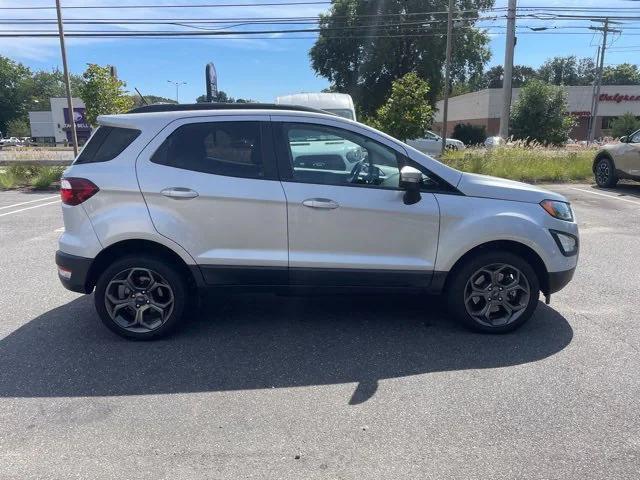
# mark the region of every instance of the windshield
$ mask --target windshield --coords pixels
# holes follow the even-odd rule
[[[352,111],[348,109],[330,109],[326,108],[322,110],[324,110],[328,112],[351,120],[355,120],[354,115]]]

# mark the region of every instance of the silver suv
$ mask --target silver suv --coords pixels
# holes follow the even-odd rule
[[[141,339],[157,338],[179,325],[198,290],[206,288],[229,291],[267,290],[396,291],[444,294],[452,316],[478,331],[501,333],[517,328],[533,315],[541,291],[547,296],[563,288],[572,278],[578,258],[578,228],[571,208],[565,197],[526,184],[457,171],[370,127],[316,110],[278,105],[200,105],[158,105],[142,107],[126,114],[99,117],[99,128],[63,177],[61,192],[65,227],[56,256],[60,281],[71,291],[94,294],[95,306],[104,324],[120,335]]]

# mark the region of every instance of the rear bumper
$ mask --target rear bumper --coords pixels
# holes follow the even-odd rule
[[[548,272],[548,287],[549,291],[544,293],[549,293],[549,294],[557,292],[564,288],[572,279],[574,275],[575,271],[575,267],[568,270],[556,272]]]
[[[55,261],[58,268],[58,276],[63,286],[69,290],[80,293],[89,293],[94,289],[88,286],[88,275],[93,259],[68,254],[58,250],[55,256]]]

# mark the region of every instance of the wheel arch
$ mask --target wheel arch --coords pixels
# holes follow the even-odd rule
[[[472,248],[458,258],[451,268],[442,279],[438,280],[434,278],[435,283],[440,285],[433,286],[446,292],[448,282],[453,278],[453,273],[471,258],[482,253],[493,251],[507,251],[519,256],[528,262],[532,267],[537,275],[542,293],[548,293],[550,289],[548,271],[540,255],[530,247],[522,243],[512,240],[495,240],[480,244]]]
[[[203,285],[204,281],[201,273],[198,267],[194,265],[187,265],[180,255],[167,246],[161,244],[150,240],[138,239],[130,239],[117,242],[109,246],[100,252],[92,262],[88,272],[86,284],[89,291],[94,288],[101,273],[111,264],[118,259],[126,255],[139,254],[151,255],[162,259],[174,265],[184,274],[190,288],[195,288]]]
[[[595,173],[596,166],[598,161],[604,158],[605,158],[611,161],[615,170],[615,162],[611,153],[606,150],[600,150],[596,155],[592,163],[592,173],[596,174]]]

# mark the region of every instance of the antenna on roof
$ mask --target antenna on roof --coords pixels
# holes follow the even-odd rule
[[[148,103],[144,97],[137,88],[138,87],[134,87],[135,91],[137,92],[141,99],[144,105],[148,105]]]

